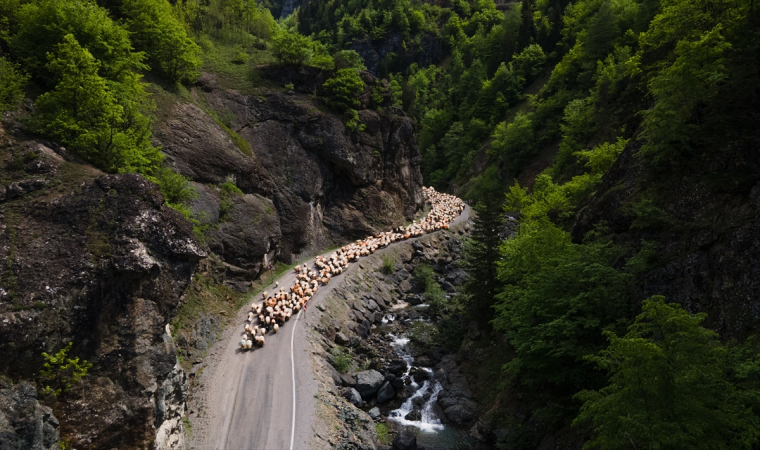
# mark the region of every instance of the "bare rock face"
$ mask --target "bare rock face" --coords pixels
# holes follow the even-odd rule
[[[187,378],[177,363],[177,351],[167,327],[198,263],[206,254],[195,240],[192,227],[179,213],[167,207],[156,185],[132,174],[89,177],[98,173],[83,166],[72,165],[65,170],[86,174],[73,188],[47,190],[4,202],[0,207],[0,253],[6,263],[0,267],[4,288],[0,294],[0,352],[4,360],[0,373],[15,378],[34,379],[44,361],[40,352],[55,352],[69,342],[74,344],[70,353],[94,364],[87,376],[51,406],[65,436],[76,448],[180,448],[183,435],[181,420],[187,395]],[[63,187],[57,179],[49,185]]]
[[[204,185],[194,207],[206,210],[211,223],[219,223],[219,232],[213,239],[212,250],[223,256],[224,261],[255,275],[266,253],[268,262],[275,256],[287,262],[333,244],[361,237],[399,225],[411,218],[422,205],[420,157],[416,144],[414,123],[411,119],[391,113],[388,96],[383,113],[364,108],[359,113],[365,130],[352,133],[346,129],[340,117],[318,108],[312,95],[300,94],[318,89],[325,74],[314,69],[286,67],[272,70],[269,76],[278,83],[294,82],[296,92],[287,93],[268,91],[253,97],[219,89],[210,74],[202,76],[202,89],[193,90],[193,95],[203,98],[217,116],[224,115],[228,129],[245,139],[253,154],[247,155],[234,144],[228,133],[200,108],[186,104],[178,104],[170,119],[159,126],[155,137],[167,155],[170,165],[181,173]],[[217,189],[215,185],[232,179],[245,194],[257,194],[260,204],[271,200],[278,223],[273,216],[254,233],[250,225],[243,226],[240,218],[257,217],[256,206],[235,201],[233,208],[236,212],[220,219]],[[361,97],[365,108],[369,106],[371,89],[383,82],[364,71],[366,95]]]
[[[53,415],[51,408],[41,405],[37,400],[37,391],[29,382],[24,382],[14,385],[9,380],[2,378],[0,382],[0,448],[11,450],[56,450],[60,448],[58,444],[60,436],[59,422]]]

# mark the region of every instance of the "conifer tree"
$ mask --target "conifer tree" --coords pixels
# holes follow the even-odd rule
[[[463,266],[469,276],[465,289],[471,300],[472,306],[471,313],[483,322],[490,321],[494,315],[492,307],[497,290],[497,265],[500,258],[499,246],[502,240],[501,235],[504,220],[501,203],[496,200],[494,196],[490,196],[473,208],[476,213],[472,219],[473,226],[470,238],[465,247],[465,256]]]

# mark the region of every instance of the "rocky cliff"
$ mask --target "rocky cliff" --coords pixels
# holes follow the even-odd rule
[[[42,364],[41,352],[53,353],[73,341],[70,357],[78,356],[94,364],[88,375],[57,401],[53,398],[45,399],[60,423],[63,439],[80,448],[148,448],[170,448],[181,439],[181,432],[170,439],[167,430],[181,426],[188,380],[177,366],[176,349],[166,328],[198,263],[207,254],[194,239],[192,227],[180,214],[166,206],[157,186],[136,175],[105,175],[68,157],[65,149],[43,141],[16,141],[3,134],[0,155],[4,181],[2,188],[0,251],[5,262],[0,267],[0,354],[4,355],[0,373],[16,379],[35,379]],[[12,388],[23,393],[17,402],[32,404],[32,387]],[[20,419],[6,414],[9,423]],[[42,441],[48,445],[49,432]]]
[[[60,145],[24,136],[17,121],[5,120],[12,133],[0,127],[0,228],[0,353],[0,448],[57,448],[59,440],[77,448],[174,449],[185,448],[184,416],[190,383],[177,355],[202,356],[202,349],[178,349],[174,341],[200,348],[170,327],[187,302],[221,297],[231,309],[241,298],[221,284],[225,282],[243,292],[270,262],[292,258],[402,223],[412,217],[422,204],[419,158],[411,119],[393,113],[386,94],[383,109],[369,109],[369,92],[381,82],[365,72],[366,90],[360,115],[366,129],[349,133],[340,117],[322,109],[313,94],[326,76],[322,73],[287,67],[273,71],[266,87],[253,96],[218,87],[212,75],[204,75],[185,101],[176,102],[156,127],[155,136],[172,168],[191,179],[198,192],[191,206],[197,220],[197,229],[178,212],[166,206],[158,186],[135,174],[107,175],[79,161]],[[34,384],[44,361],[41,352],[54,353],[72,342],[69,356],[84,359],[94,364],[86,376],[58,398],[37,392],[44,386]],[[197,324],[223,324],[217,311],[205,315]],[[213,331],[203,335],[204,345],[213,340]]]
[[[293,84],[293,89],[267,89],[254,96],[220,88],[213,75],[201,76],[200,87],[191,92],[194,103],[176,103],[170,117],[159,125],[156,137],[173,168],[194,180],[200,195],[193,205],[194,212],[215,228],[208,235],[210,249],[250,278],[258,276],[263,264],[276,258],[287,262],[329,246],[402,224],[411,219],[422,204],[420,158],[414,137],[415,129],[412,119],[393,113],[388,95],[384,99],[385,109],[369,110],[369,90],[381,82],[365,72],[366,94],[359,115],[366,128],[362,131],[349,132],[339,116],[323,110],[312,93],[318,90],[326,76],[320,71],[307,68],[285,68],[268,71],[269,78],[282,86]],[[227,181],[233,181],[245,195],[224,201],[218,186]]]

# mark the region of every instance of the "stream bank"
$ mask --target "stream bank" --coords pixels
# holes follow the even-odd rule
[[[459,369],[454,355],[468,327],[462,317],[443,317],[426,303],[424,288],[414,273],[420,266],[427,265],[434,270],[436,281],[450,299],[466,280],[466,274],[459,266],[463,241],[468,235],[470,225],[462,224],[449,231],[438,232],[382,251],[358,264],[360,270],[339,281],[340,283],[318,308],[321,317],[313,335],[316,371],[319,375],[318,416],[324,425],[314,436],[320,440],[316,448],[351,449],[389,448],[400,449],[490,449],[469,435],[469,431],[478,419],[479,405],[474,401],[466,379]]]

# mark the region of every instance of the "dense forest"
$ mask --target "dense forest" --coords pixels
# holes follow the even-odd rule
[[[760,449],[760,362],[757,313],[737,328],[720,327],[723,311],[708,301],[685,304],[641,286],[653,270],[668,265],[668,244],[696,230],[697,221],[668,212],[681,200],[670,183],[699,176],[700,192],[749,192],[755,182],[754,169],[738,163],[756,155],[760,137],[760,9],[753,0],[527,0],[497,4],[492,0],[309,0],[287,19],[275,20],[271,12],[282,6],[247,0],[0,0],[0,111],[26,110],[25,131],[63,144],[81,158],[108,173],[136,172],[159,184],[167,203],[198,225],[185,203],[196,195],[186,179],[170,170],[151,138],[157,110],[154,92],[183,93],[211,63],[254,73],[258,64],[311,66],[328,74],[317,95],[324,107],[341,114],[348,130],[362,129],[358,98],[364,88],[360,73],[370,68],[387,81],[395,108],[416,120],[424,183],[471,201],[477,213],[464,264],[470,278],[460,296],[439,299],[444,326],[473,319],[506,342],[499,358],[497,397],[523,400],[494,402],[495,414],[512,430],[502,445],[509,450],[536,448],[545,436],[561,436],[569,447],[616,449]],[[627,189],[626,203],[618,206],[627,223],[588,219],[603,196]],[[636,174],[636,187],[612,183],[626,176],[625,169]],[[434,58],[422,55],[435,47]]]

